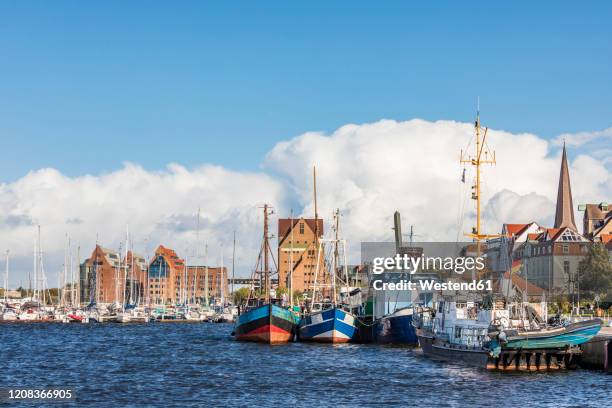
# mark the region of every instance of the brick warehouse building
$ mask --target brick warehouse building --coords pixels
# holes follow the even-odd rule
[[[227,274],[227,268],[215,267],[207,267],[203,265],[186,265],[184,260],[178,256],[174,250],[161,245],[155,250],[155,255],[149,266],[149,294],[151,303],[156,304],[168,303],[172,304],[205,300],[206,279],[208,274],[208,299],[217,299],[230,296],[228,289]]]
[[[118,251],[102,247],[97,245],[90,257],[80,265],[79,282],[81,303],[87,304],[93,301],[100,303],[126,302],[135,303],[146,296],[147,265],[143,256],[128,251],[127,257],[122,259]]]
[[[312,290],[315,276],[316,266],[315,228],[320,238],[324,233],[324,225],[322,219],[318,219],[315,225],[315,219],[298,218],[294,219],[283,218],[278,220],[278,265],[279,287],[284,288],[289,287],[289,276],[291,269],[291,259],[294,266],[293,279],[293,291],[306,292]],[[321,265],[325,261],[321,257]]]

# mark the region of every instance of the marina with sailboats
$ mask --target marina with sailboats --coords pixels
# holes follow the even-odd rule
[[[90,257],[81,262],[79,247],[75,253],[71,240],[67,236],[64,261],[56,288],[50,288],[45,274],[40,226],[36,231],[33,271],[28,289],[9,290],[10,251],[6,256],[1,322],[4,330],[11,330],[9,324],[50,323],[113,324],[118,325],[173,323],[230,323],[234,328],[226,330],[237,341],[277,345],[297,342],[399,345],[422,351],[423,356],[493,370],[548,371],[574,369],[579,366],[583,354],[597,354],[595,366],[607,370],[609,366],[610,318],[601,298],[597,308],[585,313],[574,291],[560,292],[540,278],[530,280],[525,253],[553,255],[559,246],[562,255],[571,255],[573,246],[580,248],[582,259],[595,246],[610,244],[604,233],[599,240],[578,233],[574,223],[565,145],[561,165],[555,228],[544,228],[533,223],[504,225],[501,234],[486,234],[481,227],[481,165],[496,163],[495,153],[489,148],[486,128],[481,127],[479,114],[476,119],[473,154],[461,153],[461,164],[475,167],[474,183],[471,187],[471,198],[475,203],[475,226],[466,236],[470,241],[452,243],[445,256],[481,260],[484,270],[473,269],[459,275],[423,264],[410,272],[389,264],[381,275],[362,243],[362,263],[350,265],[349,241],[342,233],[342,212],[334,209],[330,230],[325,234],[318,212],[316,168],[313,168],[313,219],[303,216],[278,219],[278,251],[274,252],[270,224],[274,209],[268,203],[258,208],[263,217],[260,249],[251,278],[241,278],[243,289],[234,290],[235,277],[236,235],[234,231],[231,279],[221,253],[219,266],[208,265],[208,245],[197,240],[197,253],[183,259],[172,249],[159,244],[151,258],[136,253],[129,228],[118,250],[108,249],[97,244]],[[401,216],[397,211],[393,216],[394,243],[373,251],[386,256],[417,260],[432,252],[429,244],[415,242],[411,225],[408,244],[403,241]],[[437,284],[444,281],[453,282],[459,287],[470,279],[488,284],[468,291]],[[406,291],[397,282],[420,283],[437,282]],[[558,306],[563,299],[573,301],[569,315],[561,313]],[[553,267],[546,279],[553,283],[558,280]],[[392,283],[379,288],[376,280]],[[565,259],[564,265],[566,274],[571,264]],[[606,220],[612,216],[606,205]]]

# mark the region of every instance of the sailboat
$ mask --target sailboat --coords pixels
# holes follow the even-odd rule
[[[270,214],[270,207],[266,204],[263,209],[264,217],[263,240],[254,275],[254,281],[259,280],[259,290],[256,291],[253,283],[246,305],[242,306],[235,323],[233,334],[238,341],[249,341],[273,344],[286,343],[293,340],[298,322],[298,317],[284,307],[279,299],[274,299],[271,295],[271,273],[269,267],[269,258],[272,254],[269,244],[268,223],[268,218]]]
[[[338,301],[337,278],[339,268],[339,247],[342,246],[344,258],[343,263],[344,281],[346,288],[345,293],[349,294],[348,285],[348,269],[346,255],[346,241],[338,239],[339,219],[339,212],[337,209],[334,215],[336,235],[334,239],[327,240],[321,239],[317,251],[317,262],[312,296],[308,313],[301,321],[298,328],[298,340],[303,341],[310,341],[328,343],[344,343],[352,341],[357,335],[357,320],[350,310],[349,306]],[[333,250],[332,261],[328,264],[322,258],[325,243],[330,243]],[[327,270],[330,284],[317,282],[320,276],[325,283]]]
[[[3,292],[4,298],[4,303],[2,309],[2,313],[0,316],[0,321],[13,321],[17,320],[18,315],[16,310],[9,305],[8,298],[8,288],[9,266],[9,252],[7,249],[6,254],[5,274],[4,279],[4,288]]]

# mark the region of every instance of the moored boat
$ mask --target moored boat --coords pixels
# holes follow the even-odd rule
[[[276,304],[268,303],[253,307],[238,316],[235,326],[234,333],[237,340],[244,341],[251,341],[272,344],[286,343],[292,341],[294,337],[298,318],[290,311]]]
[[[416,345],[418,344],[418,340],[415,329],[412,323],[413,307],[406,307],[397,310],[390,314],[382,317],[376,321],[374,330],[376,342],[384,344],[399,344]]]
[[[357,324],[355,316],[348,312],[337,306],[333,306],[328,309],[313,313],[303,318],[299,325],[298,334],[299,341],[308,341],[330,343],[346,343],[351,341],[355,338],[357,331]]]
[[[580,345],[592,339],[599,331],[603,323],[599,318],[562,326],[548,327],[540,321],[531,321],[511,315],[509,306],[500,308],[483,308],[475,302],[460,302],[449,300],[441,300],[435,309],[422,309],[417,312],[413,321],[423,353],[433,358],[479,366],[484,368],[500,370],[545,370],[574,368],[578,361],[577,357],[581,354]],[[530,308],[527,304],[519,308]]]
[[[256,265],[252,281],[257,281],[264,285],[256,289],[252,285],[247,301],[238,311],[238,315],[235,322],[233,334],[238,341],[251,341],[272,344],[286,343],[294,340],[296,328],[299,318],[291,311],[286,308],[282,301],[273,298],[272,275],[269,266],[269,258],[273,256],[269,244],[268,225],[269,207],[266,203],[263,208],[264,213],[263,237],[261,250]],[[233,319],[233,313],[228,310],[228,314]]]

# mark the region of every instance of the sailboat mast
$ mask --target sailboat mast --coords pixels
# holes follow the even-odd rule
[[[80,245],[77,245],[77,256],[76,261],[79,268],[79,283],[77,284],[75,297],[76,297],[75,305],[79,308],[81,300],[80,297],[80,292],[81,286],[80,281],[81,283],[80,274]]]
[[[315,256],[318,260],[319,242],[318,219],[317,195],[316,167],[317,166],[313,166],[313,185],[314,207],[314,216],[315,220],[314,233],[315,237],[314,238]],[[314,287],[313,289],[313,298],[314,296]],[[318,263],[317,266],[318,268]]]
[[[270,302],[270,293],[271,287],[270,283],[269,270],[269,260],[268,253],[269,249],[268,236],[268,206],[266,203],[264,206],[264,233],[263,231],[264,245],[263,249],[264,255],[264,277],[266,294],[265,295],[265,302],[268,303]]]
[[[209,274],[207,258],[208,256],[208,248],[206,243],[205,246],[204,260],[205,266],[205,289],[204,287],[205,295],[205,304],[207,308],[210,305],[209,298]]]
[[[333,264],[332,268],[331,275],[333,298],[333,303],[335,306],[337,302],[336,283],[336,276],[338,264],[339,251],[338,250],[338,237],[339,215],[339,210],[337,209],[334,214],[334,227],[335,231],[334,248]]]
[[[294,234],[293,209],[291,209],[290,218],[290,235],[291,233],[290,240],[290,252],[289,256],[290,268],[289,285],[289,289],[290,305],[293,306],[293,277],[294,269],[293,252],[294,248],[293,246]]]
[[[6,265],[5,270],[4,289],[4,302],[7,303],[8,301],[7,291],[8,291],[9,268],[9,250],[7,250],[6,253]]]
[[[233,236],[233,243],[232,262],[232,273],[231,292],[232,296],[233,296],[234,290],[235,270],[235,264],[236,244],[236,232],[234,229]]]

